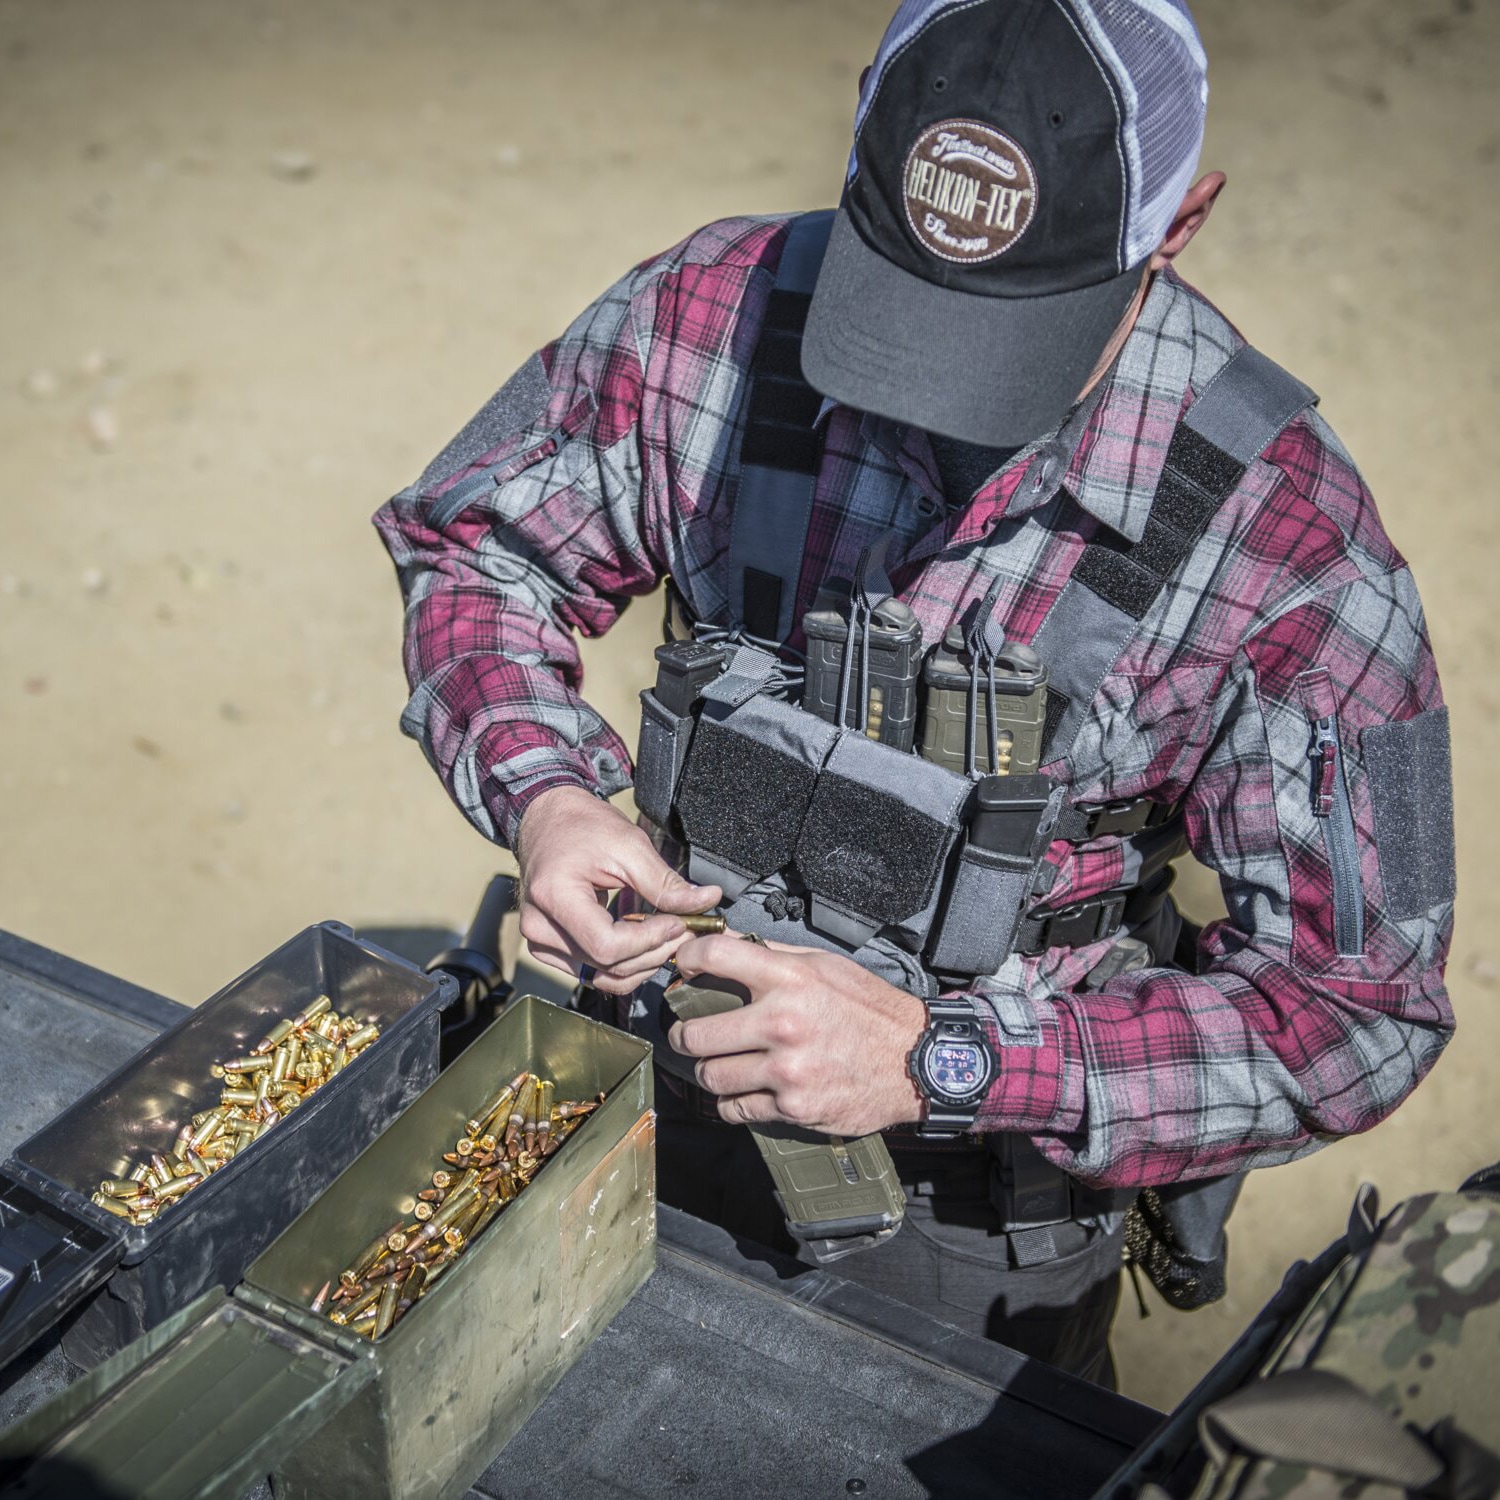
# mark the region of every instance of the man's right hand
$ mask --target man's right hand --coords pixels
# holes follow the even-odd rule
[[[544,791],[524,812],[516,845],[521,875],[520,931],[539,962],[575,975],[585,964],[594,967],[593,986],[611,994],[628,994],[665,963],[689,935],[673,914],[706,911],[722,898],[719,887],[692,885],[663,860],[646,833],[614,808],[580,787],[566,786]],[[641,922],[613,921],[603,906],[609,892],[628,887],[659,911]]]

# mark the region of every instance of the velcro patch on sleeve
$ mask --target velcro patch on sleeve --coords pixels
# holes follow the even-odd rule
[[[1398,921],[1416,918],[1454,898],[1456,883],[1449,713],[1446,707],[1422,713],[1409,720],[1366,728],[1360,737],[1375,818],[1376,840],[1388,914]]]
[[[425,492],[538,422],[547,410],[551,397],[551,389],[541,357],[538,353],[530,358],[480,410],[429,465],[416,486],[419,492]]]

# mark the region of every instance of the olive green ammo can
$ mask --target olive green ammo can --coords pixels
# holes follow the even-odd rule
[[[460,1496],[651,1273],[655,1263],[655,1180],[653,1089],[649,1045],[529,996],[517,1002],[417,1100],[251,1265],[234,1293],[210,1292],[0,1436],[0,1483],[17,1483],[16,1494],[52,1494],[61,1475],[88,1473],[119,1496],[156,1500],[240,1496],[262,1473],[273,1472],[278,1500],[363,1494],[429,1500]],[[318,1288],[350,1262],[377,1228],[412,1210],[413,1195],[479,1103],[524,1067],[556,1080],[560,1098],[608,1095],[526,1188],[392,1331],[375,1344],[306,1310]]]

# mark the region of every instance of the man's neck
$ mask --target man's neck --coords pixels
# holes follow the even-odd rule
[[[1153,282],[1154,274],[1147,268],[1130,304],[1100,356],[1078,398],[1081,403],[1099,383],[1109,371],[1132,332]]]

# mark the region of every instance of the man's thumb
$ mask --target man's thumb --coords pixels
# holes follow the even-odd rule
[[[643,853],[637,868],[631,871],[633,889],[660,911],[676,914],[694,913],[706,910],[718,903],[723,892],[715,885],[695,885],[676,872],[652,849]]]

